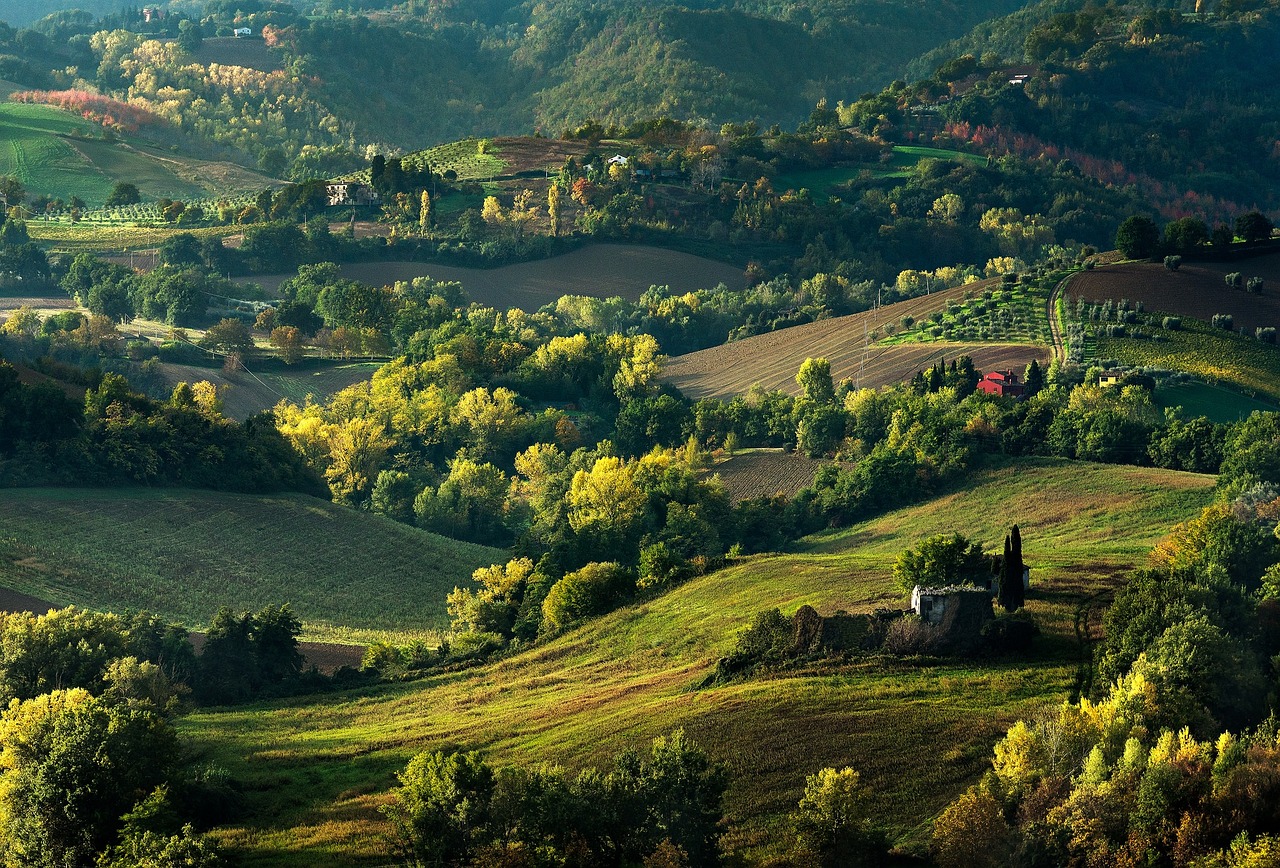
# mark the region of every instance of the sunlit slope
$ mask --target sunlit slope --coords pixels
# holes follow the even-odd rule
[[[986,473],[969,489],[844,530],[805,540],[796,553],[744,561],[592,622],[540,647],[481,668],[367,691],[194,716],[184,726],[248,787],[252,819],[218,833],[252,865],[385,864],[387,828],[377,810],[398,769],[419,749],[453,746],[482,749],[494,764],[552,761],[575,767],[603,762],[616,751],[681,725],[731,769],[729,848],[738,851],[764,850],[802,790],[804,775],[824,766],[855,766],[871,788],[871,810],[905,844],[922,841],[929,820],[984,769],[992,745],[1013,719],[1068,697],[1079,662],[1075,617],[1145,559],[1145,550],[1174,523],[1192,516],[1210,499],[1214,478],[1190,474],[1049,460],[1017,463]],[[699,687],[757,610],[778,606],[787,614],[806,603],[825,613],[903,604],[889,574],[895,553],[930,533],[961,530],[995,546],[1012,520],[1020,521],[1035,582],[1029,603],[1047,633],[1029,658],[1003,661],[939,661],[851,660],[715,687]]]
[[[889,345],[878,342],[885,327],[908,316],[918,321],[988,287],[990,283],[975,283],[888,305],[876,310],[823,320],[770,332],[672,358],[663,367],[662,379],[693,399],[708,397],[725,399],[747,391],[754,384],[795,394],[799,391],[794,378],[805,358],[826,357],[830,362],[835,381],[850,379],[856,386],[873,388],[902,382],[940,360],[950,361],[967,354],[979,370],[1010,369],[1021,370],[1034,358],[1046,364],[1050,351],[1046,345],[1031,343],[993,343],[936,342]]]
[[[221,606],[252,609],[288,602],[304,623],[308,638],[360,641],[385,633],[422,633],[448,626],[444,597],[456,585],[467,584],[474,569],[507,559],[500,550],[451,540],[372,515],[301,495],[255,496],[201,491],[132,488],[128,489],[11,489],[0,492],[0,585],[56,603],[117,611],[147,609],[192,626],[203,626]]]

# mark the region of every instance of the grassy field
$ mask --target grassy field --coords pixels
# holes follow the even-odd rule
[[[895,146],[890,161],[873,165],[841,167],[789,172],[779,175],[773,183],[774,188],[780,191],[806,188],[816,195],[823,196],[829,195],[833,189],[863,177],[880,178],[905,178],[925,158],[966,161],[976,164],[985,164],[985,157],[957,151],[917,146]]]
[[[1215,422],[1233,422],[1246,417],[1254,411],[1274,412],[1280,409],[1275,403],[1267,403],[1215,385],[1194,382],[1160,387],[1153,394],[1154,402],[1162,408],[1181,407],[1188,417],[1204,416]]]
[[[256,609],[268,604],[290,603],[305,625],[307,639],[363,643],[382,635],[426,634],[448,625],[443,598],[456,584],[466,584],[475,568],[507,559],[499,550],[450,540],[384,519],[300,495],[253,496],[180,490],[134,489],[9,489],[0,498],[0,585],[59,604],[109,610],[150,609],[194,627],[203,626],[221,605]]]
[[[225,390],[222,398],[225,415],[241,421],[255,414],[274,407],[282,398],[301,405],[310,394],[317,401],[323,401],[342,389],[371,378],[381,363],[371,362],[342,362],[301,364],[291,369],[262,371],[251,361],[248,366],[252,373],[242,372],[228,375],[219,367],[204,367],[166,363],[159,366],[168,390],[180,382],[208,381]]]
[[[613,752],[679,726],[731,769],[726,846],[746,856],[766,856],[802,790],[804,776],[824,766],[857,767],[870,791],[870,810],[904,847],[921,847],[932,817],[988,766],[991,747],[1011,721],[1068,698],[1079,663],[1076,620],[1105,595],[1173,523],[1195,515],[1210,497],[1214,478],[1163,471],[1042,460],[997,467],[967,490],[854,527],[805,540],[793,554],[751,558],[585,625],[528,652],[473,670],[351,693],[198,714],[183,721],[184,733],[208,747],[202,759],[225,766],[244,786],[250,803],[243,823],[215,833],[249,865],[386,865],[386,824],[377,810],[398,769],[418,750],[447,746],[482,749],[496,765],[553,761],[572,769],[605,762]],[[955,528],[993,545],[1011,520],[1020,521],[1034,584],[1028,602],[1046,632],[1030,657],[1014,661],[855,659],[709,688],[697,688],[757,610],[778,606],[787,614],[806,603],[825,613],[902,604],[889,573],[895,553],[931,533]]]
[[[1184,319],[1180,330],[1150,329],[1153,336],[1142,339],[1099,336],[1097,343],[1097,355],[1103,359],[1113,359],[1124,365],[1149,366],[1187,372],[1211,382],[1218,382],[1274,399],[1280,399],[1280,347],[1219,329],[1197,320]]]
[[[150,145],[140,139],[126,137],[111,141],[104,140],[102,128],[68,111],[50,106],[0,101],[0,174],[17,175],[31,195],[42,194],[66,200],[77,195],[93,209],[103,205],[117,182],[126,181],[135,184],[146,201],[153,201],[163,197],[185,200],[242,195],[276,183],[252,171],[229,163],[204,161]]]
[[[725,398],[747,391],[754,383],[796,394],[795,374],[807,357],[828,357],[835,380],[849,379],[864,387],[877,387],[902,382],[942,358],[950,360],[962,355],[971,355],[978,370],[1022,369],[1034,358],[1046,364],[1050,350],[1043,343],[980,343],[956,341],[907,342],[896,346],[881,339],[890,327],[898,327],[905,315],[924,321],[934,312],[945,312],[952,306],[966,304],[966,294],[978,298],[992,286],[992,281],[957,287],[858,314],[822,320],[756,336],[669,359],[661,377],[692,398],[714,397]]]

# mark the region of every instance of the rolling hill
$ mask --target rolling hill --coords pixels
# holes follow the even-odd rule
[[[455,585],[466,584],[475,568],[507,560],[504,551],[453,541],[382,518],[300,495],[260,497],[224,493],[153,489],[10,489],[0,501],[0,586],[59,604],[117,611],[148,609],[192,627],[204,626],[221,605],[243,610],[288,602],[303,621],[306,639],[363,643],[384,635],[429,634],[449,625],[443,598]]]
[[[981,291],[986,284],[979,283],[950,289],[886,306],[877,310],[813,322],[671,358],[664,366],[662,379],[693,399],[708,397],[727,398],[744,392],[753,385],[799,394],[794,375],[807,357],[828,357],[835,382],[848,378],[860,387],[876,387],[902,382],[940,359],[969,355],[980,370],[1007,368],[1021,370],[1034,358],[1045,364],[1050,348],[1040,344],[937,342],[885,345],[870,333],[907,315],[919,319]]]
[[[113,140],[103,139],[100,127],[68,111],[44,105],[0,101],[0,174],[15,174],[30,193],[65,199],[78,196],[91,207],[101,207],[119,181],[134,183],[147,201],[162,198],[182,199],[223,197],[258,191],[274,183],[270,179],[231,163],[202,160],[151,144],[142,138],[130,135]]]
[[[871,812],[904,847],[920,846],[930,819],[987,767],[991,746],[1013,719],[1061,702],[1071,691],[1081,654],[1077,630],[1088,636],[1106,596],[1172,524],[1196,514],[1211,498],[1213,477],[1146,469],[1039,460],[997,466],[962,491],[849,528],[804,540],[793,554],[748,559],[586,624],[540,646],[474,670],[351,693],[196,714],[183,720],[184,731],[210,747],[206,756],[243,783],[249,802],[245,820],[214,833],[250,865],[385,865],[385,820],[377,810],[397,772],[415,751],[446,746],[483,750],[492,764],[556,762],[572,768],[604,762],[613,753],[679,726],[730,768],[728,850],[762,856],[784,835],[783,819],[801,793],[805,774],[824,766],[855,766],[869,787]],[[1031,657],[1015,660],[861,658],[697,689],[756,611],[777,606],[787,614],[806,603],[825,613],[902,604],[889,573],[895,554],[930,533],[955,529],[993,546],[1013,519],[1020,522],[1034,584],[1028,603],[1045,632]]]

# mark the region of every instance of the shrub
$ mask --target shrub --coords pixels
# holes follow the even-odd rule
[[[917,616],[909,615],[893,621],[887,628],[882,648],[884,652],[898,656],[907,656],[933,653],[938,647],[938,638],[934,629]]]
[[[1241,289],[1243,284],[1241,273],[1237,272],[1229,273],[1225,276],[1225,282],[1228,287],[1234,289]]]
[[[1179,317],[1167,316],[1162,319],[1162,327],[1166,330],[1173,331],[1180,330],[1181,326],[1181,321]]]
[[[1182,263],[1182,257],[1179,255],[1169,255],[1164,257],[1164,264],[1165,268],[1171,271],[1177,271],[1180,267]]]
[[[1234,327],[1233,316],[1229,314],[1213,314],[1211,321],[1213,327],[1227,331],[1231,331]]]
[[[1256,276],[1252,276],[1246,282],[1246,290],[1252,294],[1259,295],[1262,293],[1264,282],[1263,278]]]
[[[1024,609],[1008,614],[1001,614],[983,626],[981,633],[984,645],[990,652],[998,654],[1014,652],[1023,652],[1029,650],[1034,639],[1040,632],[1039,628],[1031,614]]]
[[[1273,327],[1260,327],[1255,330],[1255,335],[1257,339],[1265,343],[1276,344],[1276,329]]]
[[[631,573],[616,562],[595,562],[568,574],[554,584],[543,603],[543,615],[549,627],[559,629],[578,619],[607,612],[631,594],[635,588],[635,581]]]

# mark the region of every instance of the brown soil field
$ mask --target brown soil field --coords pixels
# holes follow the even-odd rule
[[[1280,254],[1224,263],[1183,264],[1175,273],[1156,263],[1128,263],[1097,268],[1077,274],[1065,290],[1071,299],[1081,297],[1094,301],[1129,299],[1131,303],[1141,301],[1147,310],[1210,320],[1214,314],[1231,314],[1236,328],[1280,327]],[[1265,280],[1262,294],[1258,296],[1239,290],[1229,289],[1224,283],[1225,274],[1239,271],[1245,280],[1256,275]]]
[[[862,313],[796,326],[669,359],[664,368],[662,380],[675,386],[690,398],[728,398],[746,391],[754,384],[795,394],[799,392],[794,377],[807,357],[826,357],[830,361],[835,382],[850,378],[858,387],[878,387],[902,382],[941,358],[950,359],[969,354],[978,370],[1022,369],[1034,358],[1045,365],[1052,351],[1046,346],[1023,344],[967,343],[926,343],[889,346],[867,343],[868,332],[887,322],[894,322],[908,314],[919,319],[972,291],[980,291],[984,284],[971,284]]]
[[[512,174],[529,171],[538,171],[553,167],[558,170],[570,156],[579,159],[591,149],[586,142],[526,137],[501,137],[492,139],[493,149],[508,165],[507,173]],[[607,143],[602,143],[597,150],[603,153],[607,148]]]
[[[606,298],[618,296],[634,301],[652,285],[667,285],[675,292],[682,293],[724,284],[734,290],[744,287],[744,272],[734,266],[701,257],[659,248],[633,245],[591,245],[551,259],[524,262],[493,269],[460,268],[421,262],[384,262],[350,263],[340,266],[343,277],[381,286],[426,275],[438,280],[459,281],[473,301],[502,310],[515,307],[531,312],[568,294]],[[256,275],[245,279],[274,293],[289,275]]]
[[[811,483],[817,471],[825,462],[810,459],[801,455],[771,449],[736,454],[715,465],[710,472],[718,476],[734,502],[782,494],[789,498]]]

